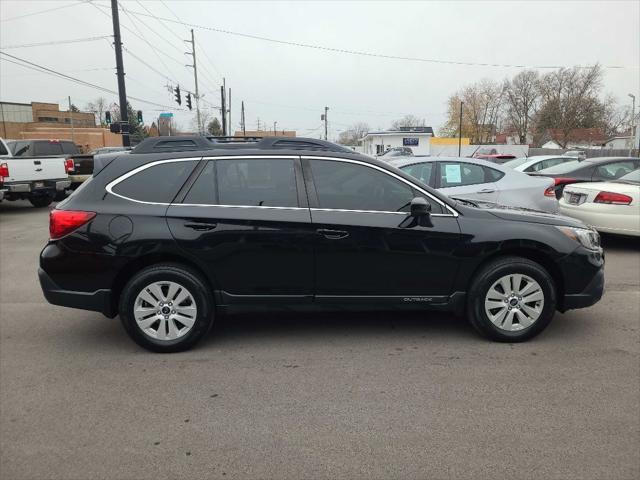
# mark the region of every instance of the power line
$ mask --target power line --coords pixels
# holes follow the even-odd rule
[[[81,5],[83,2],[78,3],[74,3],[56,7],[30,13],[8,18],[0,19],[0,22],[5,22],[22,18],[24,18],[48,12],[59,10],[73,6]]]
[[[539,65],[511,64],[480,62],[469,62],[450,60],[392,55],[372,52],[331,47],[321,45],[283,40],[251,34],[244,33],[187,22],[154,16],[155,18],[169,22],[178,23],[188,27],[195,28],[236,36],[273,43],[323,51],[359,56],[416,62],[468,66],[515,68],[556,69],[568,67],[565,65]],[[604,65],[601,67],[612,69],[637,68],[639,66],[611,65]],[[134,14],[151,17],[151,15],[140,12]],[[578,66],[578,68],[592,68],[589,66]]]
[[[101,35],[103,36],[86,37],[82,38],[65,40],[53,41],[41,42],[37,43],[14,45],[4,46],[0,46],[0,48],[5,49],[9,49],[24,48],[45,46],[77,43],[94,41],[111,38],[113,35]]]
[[[119,94],[114,90],[82,80],[76,77],[72,77],[44,66],[29,61],[2,51],[0,51],[0,54],[15,60],[11,60],[4,58],[1,60],[27,68],[68,80],[78,84],[116,95]],[[151,105],[157,106],[165,109],[180,110],[178,109],[151,101],[136,97],[128,96],[134,100]]]

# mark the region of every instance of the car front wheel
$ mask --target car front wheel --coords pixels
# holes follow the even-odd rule
[[[133,277],[124,288],[119,303],[119,312],[121,320],[127,332],[134,341],[148,350],[165,353],[187,350],[196,344],[211,328],[213,317],[213,302],[206,284],[196,273],[180,265],[170,264],[163,264],[145,268]]]
[[[541,265],[528,259],[520,257],[504,257],[495,260],[484,266],[474,279],[470,288],[467,311],[470,322],[483,335],[494,340],[506,342],[516,342],[528,340],[541,332],[552,320],[556,306],[556,294],[555,285],[551,276]]]

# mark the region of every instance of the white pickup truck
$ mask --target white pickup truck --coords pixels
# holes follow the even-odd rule
[[[34,207],[45,207],[52,203],[56,196],[64,193],[70,186],[69,174],[74,168],[73,160],[62,157],[14,157],[10,148],[4,140],[0,137],[0,201],[5,200],[13,201],[27,198]]]

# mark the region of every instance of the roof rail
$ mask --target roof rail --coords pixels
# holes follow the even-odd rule
[[[131,152],[132,154],[170,152],[194,151],[218,149],[235,149],[240,148],[268,150],[286,149],[291,150],[302,150],[325,151],[347,153],[353,153],[353,150],[331,142],[315,139],[296,137],[259,137],[255,136],[241,137],[234,137],[226,136],[222,137],[210,136],[189,135],[185,136],[149,137],[138,144]]]

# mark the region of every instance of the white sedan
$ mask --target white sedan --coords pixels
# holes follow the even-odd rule
[[[607,182],[579,183],[567,185],[564,189],[559,205],[560,213],[580,220],[601,232],[626,235],[640,236],[640,170],[636,170],[616,180]]]
[[[558,165],[563,163],[572,162],[577,158],[564,155],[554,155],[548,156],[534,156],[518,158],[508,161],[501,165],[512,168],[518,171],[527,173],[531,172],[535,172]]]

